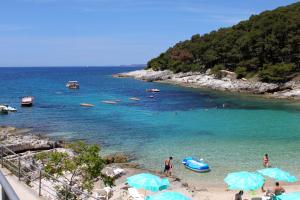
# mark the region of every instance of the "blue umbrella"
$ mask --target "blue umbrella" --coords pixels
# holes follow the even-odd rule
[[[146,200],[192,200],[188,198],[180,193],[174,192],[164,192],[151,196],[147,197]]]
[[[224,180],[228,185],[230,190],[255,190],[262,187],[264,183],[264,178],[260,174],[247,172],[245,171],[241,171],[243,172],[237,172],[228,174],[226,178]]]
[[[257,171],[261,174],[268,177],[273,178],[279,181],[290,182],[296,182],[297,180],[297,178],[289,173],[278,168],[264,168],[266,169],[259,170]]]
[[[170,183],[169,183],[168,179],[161,179],[160,177],[153,175],[149,173],[141,173],[127,178],[127,183],[130,184],[128,185],[137,189],[143,189],[148,190],[154,192],[161,191],[159,190],[167,189]]]
[[[283,194],[276,197],[276,200],[300,200],[300,192],[295,192],[293,193]]]

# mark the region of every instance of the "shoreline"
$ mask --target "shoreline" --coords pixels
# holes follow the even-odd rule
[[[171,183],[171,187],[167,191],[173,191],[180,192],[189,197],[195,200],[231,200],[234,196],[237,191],[228,191],[225,184],[215,184],[213,185],[201,183],[196,184],[196,183],[181,179],[175,176],[169,178]],[[124,175],[117,179],[116,179],[113,196],[109,199],[114,200],[120,200],[120,196],[124,191],[126,179],[128,177],[138,173],[152,173],[162,177],[164,177],[161,171],[156,171],[150,170],[146,168],[142,165],[140,165],[131,160],[127,160],[118,153],[114,155],[112,153],[113,162],[106,165],[106,167],[119,167],[125,170],[126,172]],[[36,141],[44,141],[51,142],[55,141],[48,137],[33,134],[35,133],[31,129],[10,127],[8,126],[0,126],[0,133],[2,143],[3,141],[3,135],[8,134],[13,138],[17,138],[17,142],[21,140],[21,136],[26,139],[30,138]],[[288,183],[284,183],[282,184],[288,192],[300,191],[300,184],[297,182],[292,184]],[[54,149],[51,148],[47,150],[36,149],[35,151],[28,150],[18,155],[29,156],[26,152],[30,152],[31,155],[34,155],[34,153],[42,151],[50,151]],[[273,188],[274,181],[268,179],[267,181],[266,188],[270,189]],[[251,192],[246,192],[243,198],[248,198],[250,199],[254,197]],[[255,191],[255,196],[263,196],[263,193],[259,190]],[[63,147],[54,147],[58,150],[67,151],[67,149]],[[117,156],[119,156],[118,159],[120,160],[116,160]],[[61,144],[67,144],[67,140],[66,142]],[[103,157],[104,159],[108,159],[107,157]],[[31,188],[34,189],[36,192],[36,188]],[[21,145],[18,142],[17,145]],[[127,154],[122,154],[125,156]]]
[[[300,98],[300,83],[294,81],[290,81],[284,84],[265,83],[258,81],[249,80],[245,79],[236,79],[236,73],[222,70],[223,76],[220,80],[216,78],[208,72],[206,73],[193,72],[181,73],[176,74],[168,70],[160,71],[154,71],[151,69],[141,69],[143,70],[138,70],[116,74],[113,75],[113,77],[118,78],[132,78],[143,81],[150,82],[154,82],[170,84],[176,85],[184,87],[200,89],[206,89],[227,92],[233,93],[248,94],[266,98],[278,99],[299,100]]]

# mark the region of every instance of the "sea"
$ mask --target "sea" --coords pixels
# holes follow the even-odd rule
[[[5,103],[17,108],[18,112],[0,116],[0,125],[7,125],[31,129],[35,132],[46,136],[70,141],[80,140],[101,145],[101,154],[106,155],[111,153],[122,152],[132,155],[135,162],[148,169],[162,171],[164,166],[164,160],[170,156],[174,157],[174,174],[184,180],[194,183],[210,185],[220,185],[224,184],[223,180],[228,173],[239,171],[255,171],[262,168],[262,158],[265,153],[269,153],[271,165],[288,171],[295,175],[300,175],[300,101],[267,99],[258,96],[189,88],[161,83],[145,82],[128,78],[113,78],[113,74],[140,69],[133,67],[19,67],[10,68],[1,67],[0,72],[0,104]],[[211,171],[207,173],[196,173],[187,169],[181,164],[181,160],[188,156],[202,158],[210,165]],[[32,108],[20,107],[21,97],[30,95],[36,99]],[[81,88],[77,90],[69,90],[65,85],[68,80],[78,80]],[[161,92],[153,94],[145,91],[150,88],[158,88]],[[81,103],[94,103],[95,107],[81,107]],[[118,100],[118,104],[106,104],[101,101]],[[138,102],[129,99],[133,97],[140,98]]]

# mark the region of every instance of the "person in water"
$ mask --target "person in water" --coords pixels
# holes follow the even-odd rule
[[[285,190],[281,185],[280,187],[279,182],[276,182],[275,185],[274,190],[274,194],[277,195],[275,196],[280,195],[285,192]]]
[[[165,174],[168,176],[171,176],[173,165],[172,166],[172,161],[173,157],[169,157],[169,159],[165,160],[165,164],[164,173]]]
[[[270,167],[269,162],[269,158],[268,154],[265,154],[263,158],[263,166],[266,168]]]
[[[242,189],[241,191],[238,192],[240,193],[235,194],[235,200],[242,200],[243,193]]]

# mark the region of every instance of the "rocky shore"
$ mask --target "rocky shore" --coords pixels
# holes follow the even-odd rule
[[[122,73],[114,75],[114,77],[123,78],[134,78],[140,80],[151,82],[162,82],[166,83],[175,84],[187,87],[200,88],[205,88],[224,91],[239,92],[254,94],[264,95],[266,97],[279,98],[296,99],[300,99],[300,84],[296,81],[290,81],[284,84],[266,83],[258,81],[254,79],[248,80],[244,78],[242,79],[236,79],[236,73],[224,70],[221,70],[221,78],[218,78],[211,74],[209,70],[205,73],[196,72],[178,73],[174,73],[168,70],[160,71],[156,71],[149,69],[143,69],[134,71]]]
[[[4,149],[4,153],[5,159],[16,166],[20,165],[20,170],[26,174],[27,179],[23,180],[37,195],[39,191],[39,181],[40,171],[43,167],[41,163],[35,156],[42,152],[50,153],[51,151],[68,153],[71,157],[74,153],[66,147],[66,143],[62,141],[56,141],[49,138],[43,137],[36,134],[29,129],[23,129],[7,126],[0,126],[0,144],[11,150]],[[115,186],[107,192],[107,188],[101,180],[97,180],[94,184],[94,188],[91,194],[96,197],[103,193],[105,197],[107,193],[107,198],[113,200],[123,200],[127,194],[125,190],[129,187],[126,184],[126,178],[135,174],[147,172],[163,177],[162,172],[152,171],[148,170],[133,162],[134,158],[130,155],[122,153],[116,153],[102,157],[106,164],[105,168],[102,171],[102,173],[115,178]],[[193,198],[200,191],[207,191],[205,190],[181,181],[178,177],[168,177],[172,185],[171,191],[179,191]],[[44,199],[55,200],[56,195],[55,188],[61,184],[60,182],[48,178],[44,178],[41,180],[44,187],[48,188],[47,193],[43,189],[42,194]],[[10,166],[5,164],[6,168],[10,171],[12,175],[18,176],[18,171]],[[114,169],[122,169],[123,173],[115,177],[114,177]],[[63,182],[63,178],[58,180]],[[84,194],[81,199],[85,199]]]

